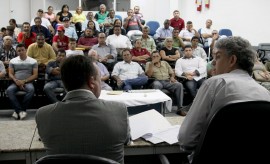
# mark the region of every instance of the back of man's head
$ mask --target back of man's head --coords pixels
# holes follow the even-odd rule
[[[215,44],[215,48],[217,49],[221,49],[225,50],[226,55],[231,56],[235,55],[237,59],[236,64],[238,68],[246,71],[250,74],[252,74],[252,71],[255,61],[256,52],[253,49],[251,45],[248,40],[244,39],[241,37],[226,37],[228,38],[219,39]]]
[[[68,90],[66,91],[70,91],[78,89],[87,89],[87,84],[91,77],[92,78],[96,78],[96,77],[98,73],[96,68],[90,58],[80,55],[76,55],[74,56],[68,57],[63,63],[61,66],[61,78],[65,87]]]

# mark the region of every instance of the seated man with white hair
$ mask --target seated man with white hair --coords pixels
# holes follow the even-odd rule
[[[96,64],[98,67],[100,72],[101,82],[101,88],[102,90],[106,90],[110,91],[113,89],[104,81],[107,81],[109,79],[110,75],[106,67],[104,66],[106,65],[104,65],[98,61],[99,59],[99,55],[98,55],[96,50],[91,49],[88,53],[88,57],[90,57],[95,64],[96,62]]]

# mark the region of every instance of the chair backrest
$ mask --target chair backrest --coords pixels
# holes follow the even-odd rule
[[[197,147],[194,153],[194,156],[192,164],[205,163],[209,164],[216,163],[266,163],[270,162],[269,154],[269,150],[264,150],[269,148],[270,144],[270,136],[269,132],[270,124],[270,102],[260,101],[251,101],[247,102],[240,102],[228,105],[222,108],[215,113],[206,126],[203,130]]]
[[[202,31],[201,27],[199,30],[198,28],[199,37],[199,41],[204,47],[204,40],[201,34],[201,29]]]
[[[115,17],[119,19],[120,21],[121,19],[121,23],[123,21],[122,18],[123,17],[119,15],[115,15]]]
[[[261,62],[265,63],[265,61],[270,61],[270,43],[260,43],[258,44],[258,48],[257,52],[259,56],[259,58],[263,61]]]
[[[79,164],[119,164],[119,163],[113,160],[102,157],[95,156],[91,155],[73,154],[58,154],[56,155],[48,155],[41,158],[37,160],[35,164],[76,164],[74,163]]]
[[[150,27],[149,35],[152,36],[154,36],[156,32],[156,31],[160,26],[159,22],[155,21],[149,21],[145,24]]]
[[[229,29],[220,29],[219,31],[219,35],[226,35],[227,37],[232,36],[233,36],[232,33],[233,32]]]

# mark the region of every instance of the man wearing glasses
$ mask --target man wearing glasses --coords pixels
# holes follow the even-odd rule
[[[220,36],[217,30],[213,30],[212,33],[212,38],[210,38],[208,39],[208,43],[210,46],[211,51],[212,50],[216,41],[223,38],[226,38],[228,36],[222,35]]]

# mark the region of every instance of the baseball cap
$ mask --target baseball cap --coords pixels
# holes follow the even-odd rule
[[[63,20],[64,21],[68,21],[71,20],[67,17],[64,17]]]
[[[58,26],[57,29],[57,31],[65,31],[64,26]]]

